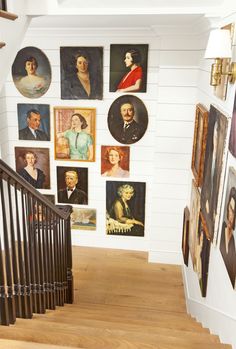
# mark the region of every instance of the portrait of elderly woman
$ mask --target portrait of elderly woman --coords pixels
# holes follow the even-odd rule
[[[129,177],[129,151],[130,151],[129,147],[123,146],[102,146],[101,149],[101,172],[103,177],[116,177],[125,178]]]
[[[148,48],[148,44],[134,44],[136,45],[126,44],[121,45],[113,44],[110,47],[110,92],[125,92],[123,93],[132,92],[146,92],[147,78],[147,70]]]
[[[128,182],[106,181],[106,207],[107,211],[106,218],[106,230],[108,235],[142,236],[144,236],[145,207],[145,183],[133,182]]]
[[[236,171],[231,166],[229,169],[229,173],[227,186],[225,203],[224,212],[224,219],[221,230],[220,249],[222,257],[223,258],[228,275],[233,288],[235,288],[236,274],[236,244],[235,240],[236,236],[235,233],[236,229],[235,225],[236,219]]]
[[[54,107],[55,133],[55,159],[63,159],[83,161],[95,161],[95,112],[96,112],[94,108],[79,108],[81,109]]]
[[[103,47],[60,47],[61,75],[61,98],[64,99],[103,99]]]
[[[30,184],[37,189],[50,189],[50,178],[49,155],[49,149],[45,148],[37,148],[15,147],[15,151],[16,171]]]
[[[12,66],[12,74],[14,83],[19,92],[24,96],[30,98],[38,98],[45,94],[50,86],[51,80],[51,69],[49,61],[45,54],[39,49],[35,47],[25,47],[18,52]]]

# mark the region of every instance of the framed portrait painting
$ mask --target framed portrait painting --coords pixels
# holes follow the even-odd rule
[[[18,147],[15,147],[15,151],[16,171],[30,184],[37,189],[50,189],[50,174],[49,153],[49,149],[47,148]]]
[[[71,214],[71,229],[78,230],[96,230],[96,211],[95,209],[83,208],[79,208],[73,207],[73,210]]]
[[[235,95],[234,102],[232,118],[231,125],[230,134],[229,145],[229,149],[231,153],[235,158],[236,156],[236,92],[235,90]]]
[[[147,72],[148,50],[148,44],[112,44],[110,47],[110,92],[125,92],[123,93],[132,92],[146,92],[147,80]]]
[[[54,125],[55,141],[55,160],[65,160],[88,161],[92,162],[95,161],[95,124],[96,110],[95,108],[65,107],[54,107]]]
[[[182,251],[184,263],[187,267],[188,266],[189,252],[189,229],[190,213],[188,207],[185,207],[184,212],[183,221],[182,240]]]
[[[210,251],[211,243],[210,238],[206,231],[202,222],[202,215],[200,211],[199,218],[197,235],[197,239],[195,251],[195,259],[196,261],[195,270],[197,274],[200,288],[202,297],[206,297],[207,289],[208,273],[209,265]]]
[[[190,213],[189,234],[189,246],[193,267],[194,271],[196,266],[195,251],[197,238],[198,224],[200,208],[200,193],[195,181],[196,180],[192,180],[192,184],[190,202]]]
[[[50,106],[47,104],[28,104],[18,103],[17,106],[18,121],[19,137],[20,140],[41,141],[50,141]]]
[[[139,182],[133,182],[107,181],[106,184],[106,231],[108,235],[137,236],[144,236],[145,216],[145,194],[146,184]]]
[[[212,104],[210,108],[208,127],[204,168],[203,175],[203,181],[201,193],[201,201],[202,221],[207,233],[211,238],[215,243],[217,239],[217,235],[222,194],[223,186],[223,180],[225,169],[225,150],[227,133],[228,123],[228,119],[222,112],[217,110]]]
[[[129,177],[129,167],[130,151],[130,147],[126,146],[101,146],[101,175],[104,177],[114,177],[125,178]]]
[[[236,171],[233,167],[229,167],[228,178],[226,190],[226,194],[224,207],[223,218],[223,222],[221,228],[220,246],[220,250],[228,275],[233,288],[235,288],[236,274],[236,228],[235,224],[236,218]]]
[[[208,112],[204,106],[200,104],[197,104],[196,109],[195,122],[194,135],[192,155],[192,161],[191,165],[192,171],[196,181],[197,186],[201,187],[203,174],[205,156],[206,142],[208,126]]]
[[[18,52],[12,66],[12,73],[13,81],[15,85],[18,90],[24,97],[31,98],[38,98],[45,94],[50,86],[51,80],[51,69],[49,61],[46,55],[39,48],[30,46],[22,49]]]
[[[57,169],[57,199],[58,203],[72,204],[79,205],[88,205],[88,168],[76,167],[70,167],[58,166]]]
[[[75,100],[76,99],[103,99],[103,47],[60,47],[61,88],[61,99]]]
[[[146,108],[142,100],[132,95],[123,95],[116,99],[112,104],[109,109],[108,116],[108,127],[111,134],[117,141],[123,144],[132,144],[138,142],[144,135],[146,131],[148,124],[148,113]]]

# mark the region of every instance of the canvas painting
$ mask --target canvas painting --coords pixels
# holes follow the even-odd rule
[[[30,98],[38,98],[45,94],[50,86],[51,80],[51,69],[49,61],[47,57],[39,48],[29,46],[22,49],[18,52],[12,66],[12,74],[14,83],[19,92],[25,97]]]
[[[103,177],[112,177],[125,178],[129,177],[130,173],[129,172],[129,165],[130,147],[126,146],[102,146],[101,149],[101,173]]]
[[[70,204],[81,205],[88,205],[88,169],[80,167],[67,167],[61,166],[57,168],[57,199],[58,203]]]
[[[148,124],[148,113],[146,108],[144,104],[140,99],[135,96],[129,95],[123,95],[115,100],[110,107],[108,114],[108,127],[111,134],[117,141],[123,144],[132,144],[138,142],[144,135],[146,131]]]
[[[211,243],[210,238],[204,228],[204,226],[202,223],[202,216],[200,213],[199,218],[198,226],[197,239],[195,253],[195,259],[196,261],[195,270],[197,274],[199,282],[202,297],[206,297],[207,289],[208,273],[209,265],[210,251]]]
[[[200,194],[198,189],[194,180],[192,180],[192,185],[190,203],[190,213],[189,234],[189,246],[193,267],[194,270],[196,265],[195,255],[195,251],[197,238],[198,226],[198,222],[200,207]]]
[[[95,161],[95,124],[96,110],[95,108],[65,107],[55,107],[54,111],[55,155],[55,160],[66,160],[89,161]]]
[[[236,215],[236,172],[234,168],[230,166],[229,171],[228,178],[224,208],[223,221],[221,229],[220,248],[221,253],[228,275],[233,288],[235,287],[236,275],[236,246],[235,242],[236,236],[236,229],[235,225]]]
[[[144,236],[145,218],[145,190],[146,186],[145,183],[138,182],[134,182],[106,181],[106,208],[107,212],[106,217],[106,231],[108,235],[138,236]]]
[[[206,142],[208,126],[208,112],[203,105],[199,104],[196,107],[195,123],[194,134],[193,146],[192,157],[192,162],[191,166],[196,182],[197,186],[201,187],[202,183],[204,164],[205,156]]]
[[[189,227],[190,213],[188,207],[185,207],[184,212],[183,222],[182,239],[182,251],[184,263],[187,267],[188,266],[189,252]]]
[[[236,91],[235,94],[233,110],[232,119],[230,133],[229,145],[229,149],[231,153],[235,158],[236,156]]]
[[[49,153],[49,149],[47,148],[18,147],[15,147],[15,151],[16,171],[30,184],[35,188],[40,189],[50,189],[50,176]]]
[[[80,230],[96,230],[96,211],[95,209],[81,208],[77,208],[73,207],[73,210],[71,214],[71,229]]]
[[[19,139],[23,140],[50,141],[50,108],[48,104],[28,104],[18,103],[17,106],[18,119]]]
[[[203,175],[203,181],[201,195],[201,209],[203,217],[202,218],[205,229],[212,240],[216,241],[218,228],[222,189],[224,173],[225,169],[223,165],[225,160],[225,149],[227,133],[228,121],[227,117],[222,112],[218,110],[211,104],[209,118],[207,139],[205,161]]]
[[[61,98],[70,100],[81,99],[103,99],[103,47],[60,47],[61,75]]]
[[[148,44],[111,44],[110,47],[110,92],[121,92],[126,93],[132,92],[146,92],[147,82],[147,72],[148,50]]]

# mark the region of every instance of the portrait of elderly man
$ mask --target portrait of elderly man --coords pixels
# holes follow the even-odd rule
[[[108,126],[111,133],[114,138],[119,142],[123,144],[131,144],[135,143],[141,139],[144,135],[146,131],[148,122],[148,116],[146,108],[142,101],[138,97],[128,95],[124,95],[116,99],[112,104],[109,110],[108,115]]]
[[[77,204],[83,204],[87,205],[88,203],[88,199],[86,191],[87,191],[86,188],[83,191],[82,188],[79,188],[79,181],[84,182],[84,187],[87,187],[86,186],[86,184],[80,177],[79,171],[76,170],[72,168],[68,168],[66,169],[62,167],[61,167],[57,169],[58,181],[58,185],[63,186],[61,190],[59,186],[58,195],[58,202],[60,203]],[[86,169],[79,169],[83,172],[82,170],[88,170]],[[82,178],[84,177],[84,173],[82,173]],[[63,174],[62,180],[61,182],[60,179]]]
[[[32,140],[45,141],[49,141],[49,137],[48,134],[41,129],[41,116],[40,112],[36,109],[30,109],[26,112],[25,116],[25,120],[24,124],[27,124],[27,126],[19,130],[19,139],[22,140]]]

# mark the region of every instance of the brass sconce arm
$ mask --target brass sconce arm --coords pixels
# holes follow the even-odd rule
[[[231,83],[235,83],[236,79],[236,63],[234,62],[228,65],[227,66],[225,71],[224,72],[222,68],[223,66],[223,59],[221,58],[216,58],[214,64],[212,64],[211,73],[210,85],[212,86],[216,86],[220,85],[221,81],[221,76],[223,75],[228,76],[228,81]]]

